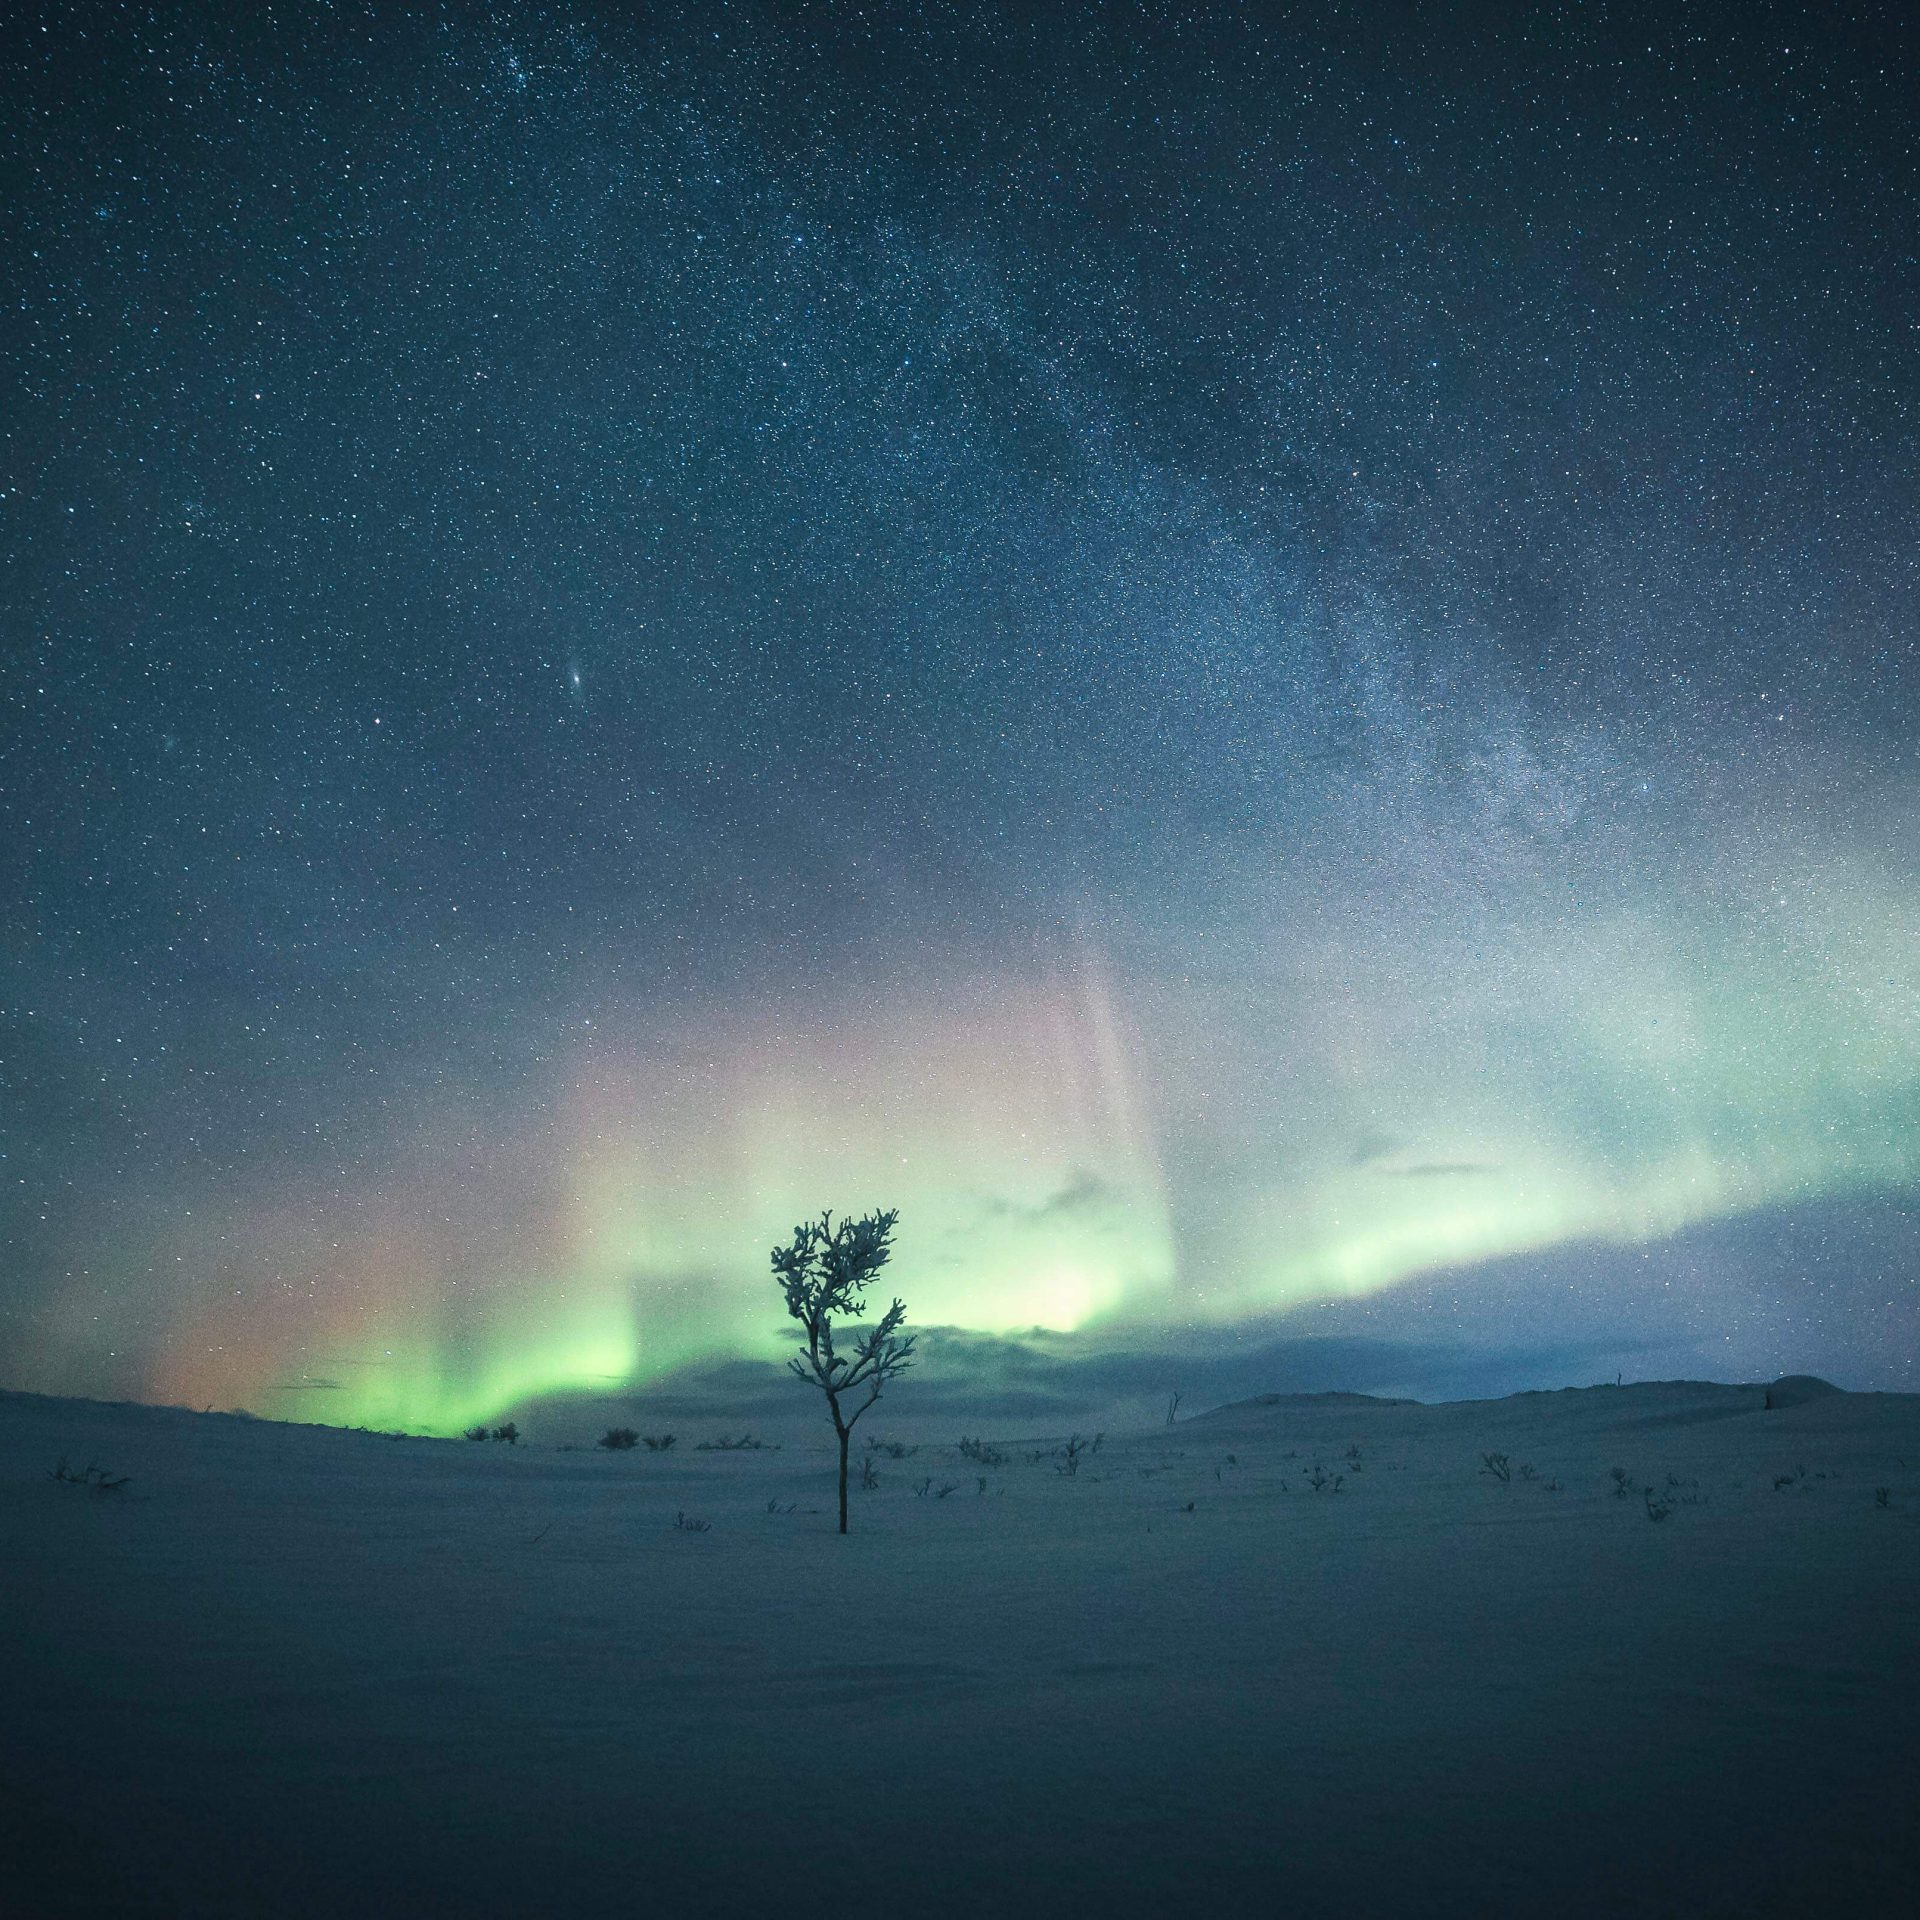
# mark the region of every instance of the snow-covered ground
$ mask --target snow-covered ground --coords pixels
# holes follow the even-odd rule
[[[664,1455],[404,1439],[165,1410],[0,1396],[0,1912],[13,1915],[1087,1914],[1858,1916],[1912,1912],[1920,1895],[1920,1397],[1845,1395],[1682,1384],[1599,1388],[1433,1407],[1332,1397],[1249,1404],[1106,1442],[1069,1477],[1045,1440],[992,1433],[1007,1459],[984,1467],[942,1443],[879,1462],[881,1488],[855,1495],[852,1535],[836,1536],[825,1445]],[[133,1477],[106,1495],[49,1477],[60,1459]]]

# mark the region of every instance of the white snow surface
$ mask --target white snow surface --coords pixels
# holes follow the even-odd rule
[[[1920,1910],[1920,1397],[1820,1392],[1803,1380],[1770,1412],[1759,1387],[1651,1383],[1426,1407],[1337,1395],[1252,1402],[1106,1442],[1069,1477],[1045,1437],[990,1434],[1008,1458],[985,1468],[938,1442],[878,1463],[882,1487],[854,1495],[852,1534],[834,1533],[831,1435],[762,1452],[619,1453],[403,1438],[167,1410],[0,1394],[0,1914],[13,1915],[1133,1915],[1229,1911],[1327,1915],[1871,1916]],[[51,1478],[59,1460],[133,1477],[107,1495]]]

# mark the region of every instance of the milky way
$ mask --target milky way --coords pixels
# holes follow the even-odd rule
[[[1920,1134],[1920,786],[1914,774],[1916,265],[1910,46],[1831,9],[1587,10],[1563,22],[1474,10],[840,7],[373,7],[42,9],[9,73],[0,493],[5,941],[0,947],[0,1381],[445,1430],[541,1393],[652,1383],[689,1364],[774,1349],[767,1247],[820,1206],[901,1208],[897,1282],[919,1323],[1145,1342],[1342,1323],[1380,1337],[1523,1345],[1569,1379],[1629,1359],[1643,1334],[1722,1376],[1821,1363],[1858,1385],[1912,1385]],[[1498,1275],[1494,1319],[1458,1305]]]

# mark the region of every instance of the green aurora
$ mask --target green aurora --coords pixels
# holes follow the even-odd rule
[[[598,1038],[578,1051],[545,1113],[479,1148],[435,1143],[418,1168],[354,1203],[352,1234],[326,1204],[300,1218],[231,1222],[176,1256],[206,1269],[197,1312],[172,1332],[149,1386],[164,1396],[285,1416],[447,1433],[544,1394],[637,1390],[695,1361],[774,1354],[784,1334],[765,1275],[766,1249],[819,1204],[899,1206],[904,1221],[893,1277],[916,1322],[996,1332],[1221,1324],[1311,1301],[1374,1294],[1416,1275],[1583,1241],[1632,1247],[1770,1205],[1903,1188],[1920,1175],[1920,917],[1900,890],[1857,861],[1819,888],[1781,882],[1748,900],[1668,892],[1577,924],[1507,901],[1504,923],[1463,927],[1453,956],[1414,973],[1377,919],[1265,944],[1273,966],[1225,980],[1167,966],[1165,931],[1117,962],[1086,943],[1052,971],[965,977],[798,1021],[732,1006],[664,1040]]]

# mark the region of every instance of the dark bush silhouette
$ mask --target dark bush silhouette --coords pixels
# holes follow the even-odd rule
[[[676,1443],[677,1436],[672,1433],[642,1436],[643,1443],[650,1452],[662,1452],[671,1450]]]
[[[75,1472],[70,1468],[67,1457],[63,1455],[49,1477],[57,1482],[88,1489],[99,1496],[121,1492],[130,1483],[131,1475],[114,1475],[90,1463],[83,1471]]]
[[[515,1423],[508,1422],[492,1429],[491,1438],[497,1442],[503,1442],[510,1445],[518,1445],[519,1431]]]
[[[851,1429],[879,1397],[885,1383],[910,1365],[915,1336],[900,1334],[906,1308],[897,1298],[872,1328],[856,1337],[852,1361],[835,1351],[833,1322],[836,1317],[859,1318],[865,1288],[890,1258],[890,1237],[899,1215],[895,1209],[835,1225],[830,1212],[797,1227],[790,1245],[772,1250],[771,1263],[791,1317],[802,1325],[805,1351],[788,1362],[795,1376],[823,1391],[839,1442],[838,1483],[840,1533],[848,1531],[848,1454]]]
[[[630,1450],[636,1447],[639,1441],[639,1434],[631,1428],[612,1428],[607,1431],[597,1443],[600,1448],[610,1451]]]
[[[482,1442],[486,1441],[491,1437],[489,1429],[484,1425],[478,1425],[464,1431],[464,1437],[469,1441]]]

